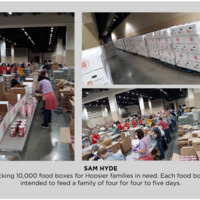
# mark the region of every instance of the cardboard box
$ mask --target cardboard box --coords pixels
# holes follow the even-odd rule
[[[109,149],[112,150],[113,153],[117,153],[120,149],[120,145],[119,142],[116,142],[111,145],[106,147],[109,151]]]
[[[198,22],[194,22],[196,23],[192,23],[187,25],[186,24],[185,31],[184,35],[195,35],[200,33],[200,23]]]
[[[35,95],[36,99],[42,101],[43,99],[43,93],[35,93]]]
[[[168,27],[167,29],[163,29],[162,32],[162,36],[165,37],[170,37],[171,35],[170,29]]]
[[[173,51],[163,51],[165,57],[166,56],[171,58],[175,58],[175,55]]]
[[[183,36],[184,38],[184,42],[187,44],[199,44],[200,42],[200,35],[197,35],[193,36]]]
[[[14,120],[16,117],[18,113],[19,108],[18,101],[18,95],[16,94],[5,94],[1,96],[0,97],[0,102],[2,103],[6,103],[7,105],[7,103],[12,105],[12,107],[9,111],[9,124],[11,124]]]
[[[24,106],[26,102],[26,90],[24,89],[18,88],[14,88],[12,90],[14,95],[15,94],[20,94],[20,98],[18,102],[19,102],[19,108],[20,110],[21,106]]]
[[[102,56],[102,51],[101,47],[96,47],[91,49],[85,50],[82,52],[82,74],[85,74],[101,68],[104,68],[104,65],[103,64],[101,54]]]
[[[82,160],[87,160],[87,158],[91,153],[91,151],[85,151],[87,152],[82,152]]]
[[[181,50],[181,44],[173,44],[173,50],[176,52],[180,52]]]
[[[170,32],[171,36],[176,36],[177,34],[176,32],[177,28],[176,30],[177,26],[174,26],[170,28]]]
[[[185,156],[196,155],[196,153],[194,149],[194,147],[184,147],[180,149],[180,154],[181,156]]]
[[[189,51],[189,45],[185,44],[181,44],[180,47],[180,52],[183,52],[188,53]]]
[[[179,52],[175,52],[176,59],[187,60],[188,60],[188,54],[187,53]]]
[[[183,136],[185,132],[182,130],[178,130],[178,136]]]
[[[86,74],[82,75],[82,80],[84,85],[103,85],[108,84],[108,79],[104,68],[103,68],[96,70]]]
[[[183,60],[183,67],[185,68],[192,69],[192,62],[190,61]]]
[[[0,124],[0,142],[1,142],[4,136],[4,135],[8,128],[10,124],[10,118],[9,114],[10,114],[8,110],[8,103],[6,103],[0,102],[0,116],[3,117],[3,120]]]
[[[176,65],[180,67],[184,67],[184,60],[180,59],[176,59]],[[176,52],[175,51],[175,53],[176,53]]]
[[[195,151],[200,151],[200,138],[192,138],[192,145]]]
[[[200,54],[188,54],[188,57],[189,61],[196,62],[200,62]]]
[[[177,145],[179,150],[180,149],[183,147],[185,147],[189,146],[189,142],[187,141],[178,141]]]
[[[180,25],[182,26],[178,26],[176,29],[176,33],[178,37],[179,36],[185,35],[186,27],[185,25]]]
[[[196,44],[192,45],[188,45],[189,48],[188,49],[190,54],[200,54],[200,45],[194,45]]]
[[[112,144],[112,140],[113,139],[109,138],[107,139],[102,142],[102,146],[105,147],[111,146]]]
[[[177,37],[172,37],[172,43],[177,44],[184,44],[185,42],[185,40],[184,36],[175,36]]]

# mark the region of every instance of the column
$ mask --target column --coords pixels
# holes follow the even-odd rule
[[[111,111],[113,121],[118,121],[118,119],[121,123],[122,122],[122,118],[119,112],[119,108],[117,104],[116,98],[117,97],[113,94],[108,96],[109,102],[109,104]]]
[[[188,89],[188,92],[189,104],[190,107],[195,107],[195,100],[194,93],[194,89]]]
[[[14,45],[11,45],[11,63],[14,64],[15,63],[14,54]]]
[[[145,115],[145,109],[143,97],[138,97],[139,103],[141,114],[141,115]]]
[[[153,114],[152,108],[152,104],[150,99],[148,99],[149,110],[150,114]]]
[[[43,54],[41,53],[40,52],[39,59],[40,64],[43,64]]]
[[[174,110],[177,110],[177,104],[176,100],[173,100],[174,106]]]
[[[102,116],[103,116],[105,122],[109,121],[108,116],[108,111],[106,106],[104,104],[101,108],[102,112]]]
[[[88,119],[89,121],[87,109],[85,106],[82,106],[82,126],[83,128],[87,128],[88,126]]]
[[[62,38],[58,38],[57,40],[56,53],[56,62],[59,64],[63,64],[63,43]]]
[[[69,25],[67,26],[66,35],[66,49],[65,64],[69,66],[74,66],[74,25],[72,24],[73,25]]]
[[[1,50],[1,63],[6,63],[6,43],[4,39],[3,42],[2,40],[0,44]]]
[[[161,104],[162,110],[165,110],[164,104],[164,100],[162,98],[161,100]]]

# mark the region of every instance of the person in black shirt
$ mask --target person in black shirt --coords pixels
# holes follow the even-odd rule
[[[165,159],[165,155],[164,150],[162,144],[162,138],[160,129],[157,127],[156,127],[155,123],[153,123],[151,124],[152,130],[152,134],[150,135],[153,135],[157,142],[157,146],[161,154],[161,158],[160,158],[161,160]]]
[[[20,85],[19,81],[19,77],[21,77],[17,74],[16,73],[14,77],[11,81],[11,88],[17,86],[15,85]]]

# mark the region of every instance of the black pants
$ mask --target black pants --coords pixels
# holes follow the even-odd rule
[[[166,141],[164,136],[162,136],[162,143],[163,149],[165,152],[168,148]]]

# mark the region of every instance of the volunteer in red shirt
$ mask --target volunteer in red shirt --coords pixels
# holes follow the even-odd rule
[[[141,117],[139,120],[139,125],[142,125],[143,123]]]
[[[12,69],[9,65],[5,67],[6,73],[7,74],[11,74],[11,71]]]
[[[99,133],[98,135],[98,131],[97,128],[92,136],[92,144],[96,144],[98,141],[100,137]]]
[[[3,75],[4,71],[4,67],[2,66],[0,69],[0,75]]]
[[[14,72],[17,73],[18,68],[16,67],[18,66],[14,65]]]
[[[120,130],[120,131],[124,130],[124,126],[119,122],[118,126]]]
[[[125,125],[125,126],[128,130],[129,129],[129,125],[130,126],[128,122],[126,120]]]
[[[133,119],[132,123],[132,127],[135,128],[136,127],[136,123]]]
[[[171,138],[168,125],[165,121],[164,122],[162,118],[159,118],[159,124],[158,122],[157,126],[162,126],[162,128],[165,133],[165,135],[167,139],[167,143],[170,143],[171,142]]]

